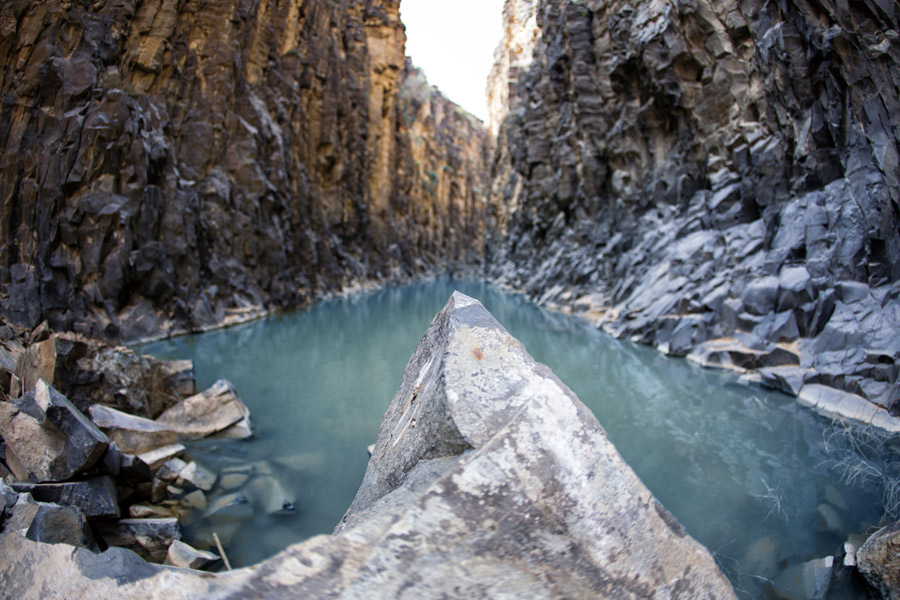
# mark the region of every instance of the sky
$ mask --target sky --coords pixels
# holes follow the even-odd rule
[[[406,54],[411,57],[415,65],[424,71],[430,83],[438,87],[443,95],[483,120],[487,120],[485,90],[487,77],[493,64],[493,53],[502,38],[502,12],[503,0],[401,0],[401,19],[406,26]]]

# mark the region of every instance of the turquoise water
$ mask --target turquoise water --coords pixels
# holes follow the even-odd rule
[[[618,341],[574,318],[544,310],[516,295],[503,293],[478,281],[422,282],[325,302],[295,313],[281,315],[229,329],[146,345],[140,350],[163,358],[193,359],[199,386],[206,387],[222,376],[232,381],[252,413],[255,437],[241,442],[206,441],[191,448],[192,455],[213,471],[253,464],[256,473],[272,474],[297,510],[270,516],[254,507],[254,514],[212,523],[193,513],[185,537],[201,546],[214,528],[224,540],[233,565],[251,565],[310,535],[330,533],[355,495],[368,461],[366,447],[375,441],[382,416],[397,388],[406,364],[430,322],[456,288],[479,299],[537,360],[550,366],[594,412],[621,454],[657,497],[701,543],[711,550],[743,598],[790,598],[785,587],[791,567],[809,560],[838,553],[848,535],[869,531],[885,513],[876,474],[892,467],[880,461],[885,439],[854,437],[780,393],[737,384],[732,376],[662,356],[653,349]],[[828,598],[867,597],[845,574],[834,579]]]

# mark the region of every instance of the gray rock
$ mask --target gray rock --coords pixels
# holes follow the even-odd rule
[[[126,548],[135,552],[147,560],[152,562],[161,563],[166,559],[168,548],[174,540],[181,539],[181,532],[176,518],[146,518],[142,519],[122,519],[114,522],[98,523],[96,527],[97,532],[108,545]]]
[[[825,600],[829,586],[834,562],[833,557],[829,556],[786,568],[776,579],[775,584],[780,596],[789,600]]]
[[[199,550],[179,540],[175,540],[169,547],[167,558],[165,564],[177,567],[199,570],[206,568],[220,559],[219,555],[210,552]]]
[[[77,507],[88,519],[118,518],[120,514],[117,491],[115,484],[109,476],[102,476],[82,481],[59,483],[33,484],[23,483],[13,483],[11,487],[19,493],[29,493],[37,501]]]
[[[161,506],[142,504],[134,504],[129,507],[129,517],[133,519],[162,518],[171,518],[176,516],[171,509]]]
[[[761,382],[765,385],[796,397],[802,388],[807,378],[812,375],[813,371],[801,367],[793,366],[783,366],[781,367],[767,367],[759,369],[761,377]]]
[[[781,312],[797,308],[812,300],[811,277],[805,266],[787,266],[781,269],[778,280],[777,311]]]
[[[894,600],[900,599],[900,520],[879,530],[870,536],[862,546],[856,552],[857,567],[872,587],[880,592],[883,598]]]
[[[745,289],[742,298],[743,305],[748,312],[754,315],[765,315],[775,310],[779,286],[779,279],[772,276],[768,276],[752,281]]]
[[[83,414],[61,394],[40,379],[34,387],[34,401],[40,409],[48,422],[52,424],[65,435],[67,465],[74,474],[92,467],[105,451],[110,440]]]
[[[195,488],[205,491],[210,491],[216,483],[217,475],[193,461],[185,466],[179,473],[176,484],[190,489]]]
[[[138,455],[139,459],[148,466],[151,471],[155,472],[164,464],[173,458],[182,456],[186,450],[185,446],[181,444],[175,444],[164,446]]]
[[[216,520],[237,520],[246,519],[252,517],[254,513],[253,508],[248,497],[241,493],[232,493],[218,497],[210,502],[207,509],[204,513],[204,517]]]
[[[128,454],[138,454],[166,446],[175,444],[179,438],[179,433],[168,426],[152,420],[124,413],[115,409],[100,405],[93,405],[90,409],[90,415],[93,422],[97,427],[106,432],[109,439],[117,445],[121,452]]]
[[[76,506],[62,506],[46,503],[39,503],[38,508],[25,534],[28,539],[48,544],[62,544],[96,550],[97,545],[90,527],[83,513]]]

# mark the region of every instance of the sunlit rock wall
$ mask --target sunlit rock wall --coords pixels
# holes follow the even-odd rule
[[[466,240],[467,255],[461,254],[462,238],[477,230],[482,191],[469,176],[438,176],[443,186],[426,194],[414,177],[447,166],[464,173],[469,163],[481,161],[482,127],[465,119],[445,118],[449,104],[428,112],[417,99],[403,96],[405,31],[399,20],[399,0],[275,0],[35,2],[12,0],[0,6],[0,275],[4,288],[4,311],[19,324],[32,326],[47,318],[54,329],[79,331],[95,337],[130,339],[183,329],[200,328],[268,310],[298,305],[342,287],[445,269],[447,257],[478,264],[480,257],[478,240]],[[437,135],[422,145],[410,135]]]
[[[504,10],[506,33],[489,86],[492,130],[499,133],[493,157],[491,198],[496,226],[489,253],[491,276],[540,300],[586,311],[616,334],[656,345],[675,355],[687,355],[705,340],[747,332],[744,343],[757,347],[790,342],[803,379],[850,391],[889,408],[897,401],[900,352],[900,266],[898,148],[900,129],[900,6],[890,2],[764,2],[757,0],[626,1],[508,0]]]

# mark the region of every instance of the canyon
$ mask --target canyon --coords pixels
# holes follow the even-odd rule
[[[39,3],[11,0],[0,7],[0,290],[4,345],[61,331],[115,344],[201,331],[303,306],[343,291],[450,273],[476,274],[551,307],[581,316],[617,337],[655,346],[666,354],[737,371],[745,380],[775,387],[824,412],[900,432],[900,6],[887,0],[678,0],[505,0],[504,32],[487,87],[490,120],[483,124],[435,90],[405,55],[400,0],[51,0]],[[452,438],[446,448],[410,448],[373,464],[353,509],[362,512],[395,492],[398,477],[442,486],[473,441],[441,429]],[[334,551],[355,561],[372,550],[365,528],[349,529]],[[278,559],[299,573],[325,556],[319,541]],[[85,554],[65,562],[51,550],[29,548],[68,573],[96,571]],[[4,364],[0,400],[25,394],[12,366]],[[671,525],[661,507],[637,519],[654,527]],[[727,597],[712,567],[700,583]],[[5,533],[0,542],[11,552],[29,544]],[[404,378],[405,393],[428,368]],[[176,585],[155,571],[141,576]],[[385,423],[403,421],[389,410]]]

